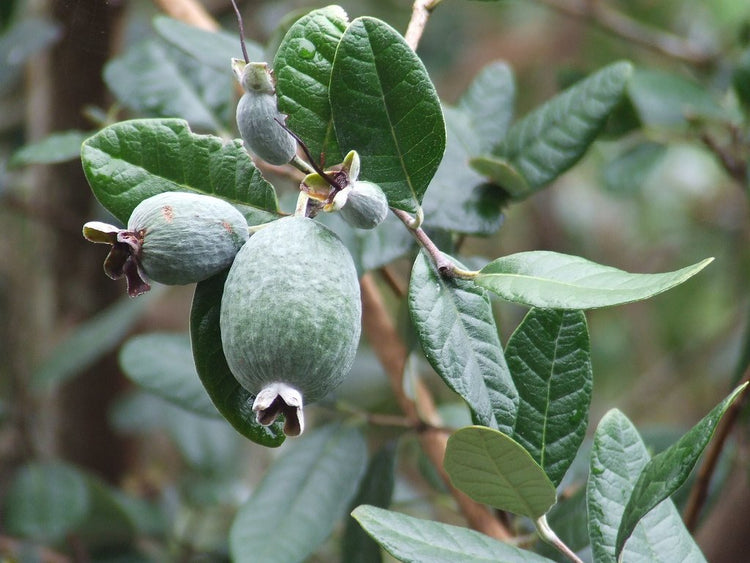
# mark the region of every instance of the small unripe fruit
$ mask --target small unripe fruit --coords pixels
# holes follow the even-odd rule
[[[388,212],[388,201],[382,189],[374,183],[365,181],[356,181],[351,185],[340,192],[333,198],[333,207],[338,209],[343,219],[351,226],[362,229],[372,229],[385,220]]]
[[[285,122],[285,116],[277,109],[277,99],[271,74],[266,63],[250,63],[246,65],[241,61],[233,60],[233,68],[245,92],[239,101],[236,111],[236,120],[239,132],[247,148],[259,157],[271,164],[280,165],[289,163],[296,154],[296,140],[280,124]]]
[[[277,220],[256,232],[238,253],[226,279],[220,314],[221,339],[227,362],[238,382],[257,398],[253,407],[260,423],[269,425],[280,413],[286,417],[285,433],[295,436],[304,430],[303,405],[320,399],[340,384],[351,368],[357,350],[361,327],[361,304],[357,273],[351,256],[339,238],[324,226],[306,217],[289,217]]]
[[[225,201],[215,197],[184,192],[165,192],[146,199],[137,205],[130,216],[127,228],[122,229],[99,222],[85,223],[83,230],[84,237],[93,242],[110,244],[112,248],[105,260],[104,271],[113,279],[126,278],[130,296],[136,296],[150,290],[148,279],[170,285],[178,285],[199,282],[229,267],[238,251],[249,238],[249,230],[245,218],[238,210]]]
[[[180,192],[167,192],[145,199],[134,209],[128,222],[128,231],[135,233],[140,241],[140,249],[136,255],[143,270],[150,279],[167,285],[180,285],[202,281],[228,267],[249,236],[247,221],[239,211],[226,201],[210,196]]]

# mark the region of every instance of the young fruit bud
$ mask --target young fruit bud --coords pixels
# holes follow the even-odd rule
[[[296,140],[279,124],[285,122],[285,116],[278,111],[273,78],[266,63],[246,63],[237,59],[232,59],[232,67],[245,92],[239,101],[236,111],[236,120],[239,132],[247,148],[259,157],[271,164],[280,165],[289,163],[296,153]]]
[[[261,424],[271,424],[279,414],[284,414],[286,435],[299,435],[304,429],[303,405],[320,399],[339,385],[352,366],[360,335],[361,302],[357,274],[350,254],[337,236],[327,228],[306,217],[287,217],[273,222],[256,232],[238,253],[226,279],[220,313],[221,338],[227,362],[238,382],[256,397],[253,407]]]
[[[352,185],[337,193],[333,200],[333,208],[338,209],[343,219],[352,226],[361,229],[371,229],[377,226],[386,218],[388,211],[388,203],[385,195],[380,187],[373,183],[365,181],[355,181]]]
[[[210,196],[181,192],[165,192],[143,200],[132,212],[125,230],[97,222],[91,222],[84,225],[83,235],[90,241],[112,244],[112,248],[104,263],[105,272],[114,279],[126,277],[130,296],[136,296],[150,289],[147,279],[170,285],[188,284],[204,280],[229,266],[238,251],[249,238],[248,225],[243,215],[226,201]]]

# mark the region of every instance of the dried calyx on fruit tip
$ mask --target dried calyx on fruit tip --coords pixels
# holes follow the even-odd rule
[[[360,160],[357,151],[350,151],[345,158],[341,165],[333,167],[326,171],[327,176],[334,179],[337,185],[331,186],[329,182],[318,173],[309,174],[303,180],[301,188],[312,198],[322,202],[324,211],[330,212],[339,211],[343,219],[353,227],[363,229],[372,229],[381,223],[387,216],[389,208],[387,198],[379,186],[371,182],[358,180],[360,169]]]
[[[108,244],[112,247],[104,263],[105,273],[112,279],[126,278],[128,293],[132,298],[150,290],[149,279],[168,285],[180,285],[202,281],[228,267],[236,254],[249,237],[248,225],[243,215],[229,203],[216,197],[184,192],[165,192],[143,200],[134,209],[124,230],[98,221],[85,223],[82,235],[91,242]]]
[[[296,139],[280,124],[285,122],[285,116],[277,109],[277,98],[272,73],[265,62],[245,62],[239,59],[232,59],[232,69],[244,91],[238,103],[236,111],[236,120],[239,132],[247,148],[259,157],[271,164],[280,165],[289,163],[296,154]]]
[[[267,426],[273,423],[280,413],[285,418],[284,432],[288,436],[299,436],[304,430],[303,398],[299,391],[284,383],[272,383],[260,391],[256,397],[252,407],[260,424]]]

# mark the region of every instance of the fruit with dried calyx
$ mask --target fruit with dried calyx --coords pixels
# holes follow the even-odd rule
[[[260,424],[270,425],[279,414],[284,414],[286,435],[299,435],[304,429],[303,406],[322,398],[340,384],[351,368],[360,336],[361,303],[357,273],[351,256],[339,238],[330,230],[312,219],[303,217],[288,217],[274,221],[256,232],[238,253],[226,279],[220,313],[221,340],[227,363],[238,382],[256,397],[253,406]]]
[[[281,124],[285,122],[285,115],[278,111],[273,77],[267,63],[259,62],[246,63],[238,59],[232,59],[232,68],[244,92],[238,103],[236,111],[236,120],[239,132],[247,148],[259,157],[271,164],[280,165],[289,163],[296,154],[296,140]]]
[[[129,295],[136,296],[150,289],[149,280],[169,285],[181,285],[202,281],[230,266],[236,254],[249,238],[248,222],[237,209],[224,200],[206,195],[173,191],[161,193],[143,200],[134,209],[124,230],[98,221],[86,223],[83,228],[84,237],[93,242],[110,244],[112,248],[104,263],[105,272],[113,279],[126,277]]]

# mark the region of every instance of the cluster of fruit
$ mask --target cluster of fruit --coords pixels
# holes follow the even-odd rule
[[[114,279],[125,277],[131,297],[149,290],[148,280],[171,285],[200,282],[229,268],[221,303],[220,322],[222,344],[227,363],[239,383],[256,397],[253,406],[258,422],[268,426],[283,414],[286,435],[300,435],[304,429],[303,405],[320,399],[341,383],[353,364],[360,336],[361,304],[357,274],[351,255],[336,234],[313,219],[318,211],[338,212],[352,227],[373,228],[385,219],[389,205],[379,186],[358,179],[360,163],[356,151],[351,151],[341,164],[325,171],[312,164],[316,172],[306,175],[300,186],[302,203],[294,215],[250,228],[244,216],[227,201],[212,196],[179,191],[159,193],[141,201],[132,213],[124,230],[101,222],[87,222],[82,231],[88,240],[112,246],[104,264],[105,273]],[[298,138],[284,126],[284,116],[278,111],[272,74],[265,63],[246,63],[234,59],[233,68],[245,92],[237,107],[237,125],[246,147],[257,156],[272,164],[287,164],[298,158],[296,152]]]

